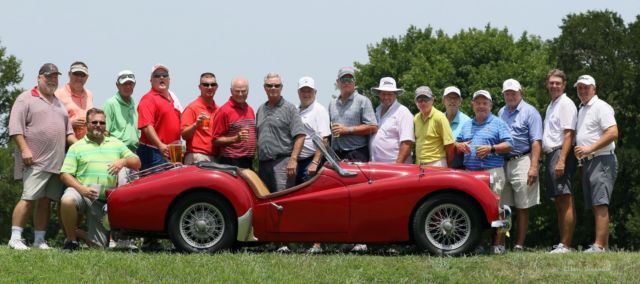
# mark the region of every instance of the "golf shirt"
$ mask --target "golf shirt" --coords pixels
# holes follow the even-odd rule
[[[577,124],[576,141],[577,146],[587,146],[595,144],[600,138],[606,129],[617,124],[615,118],[613,109],[609,104],[604,101],[599,99],[596,94],[587,104],[581,104],[578,114]],[[612,142],[591,154],[596,155],[615,150],[615,142]]]
[[[180,127],[181,131],[195,123],[201,112],[204,112],[208,114],[210,121],[209,126],[205,130],[204,125],[200,125],[194,132],[193,136],[189,139],[186,139],[186,153],[200,153],[208,155],[214,155],[215,153],[213,145],[213,140],[211,122],[215,113],[218,108],[214,101],[212,106],[208,105],[206,101],[200,96],[186,107],[181,117],[181,125]]]
[[[330,101],[329,108],[329,113],[331,122],[340,124],[346,127],[351,127],[363,124],[370,125],[377,125],[375,114],[370,100],[366,97],[355,92],[349,96],[349,97],[345,103],[340,100],[340,96]],[[368,146],[368,135],[350,135],[340,135],[340,137],[332,137],[332,145],[333,149],[344,151],[350,151]]]
[[[510,133],[505,122],[491,113],[483,123],[477,123],[476,118],[472,119],[463,125],[460,133],[456,140],[458,142],[472,141],[469,146],[471,150],[470,154],[464,154],[464,166],[470,170],[483,170],[500,167],[504,166],[504,159],[503,155],[497,154],[490,154],[483,159],[477,158],[475,146],[484,145],[496,145],[504,142],[513,145]]]
[[[413,119],[413,122],[415,126],[416,148],[416,163],[429,163],[446,158],[446,152],[444,148],[445,145],[449,145],[455,142],[448,120],[444,114],[435,108],[432,108],[426,121],[422,119],[422,116],[420,112],[415,115]]]
[[[299,112],[302,122],[307,125],[316,132],[319,136],[323,138],[331,135],[329,115],[327,109],[316,101],[315,101],[307,107]],[[308,133],[305,137],[304,144],[298,160],[306,159],[314,155],[317,147],[313,143],[312,138]]]
[[[68,82],[67,84],[55,91],[55,95],[64,105],[67,110],[68,114],[70,120],[73,121],[78,118],[86,118],[86,114],[89,109],[93,108],[93,96],[91,92],[84,87],[82,92],[78,94],[72,92],[72,91]],[[85,135],[87,130],[86,125],[78,126],[79,127],[74,126],[74,131],[76,138],[80,139]]]
[[[138,106],[138,129],[141,130],[148,125],[153,126],[161,142],[165,144],[169,144],[180,140],[180,111],[174,107],[174,101],[171,96],[167,98],[163,96],[158,92],[152,89],[142,97]],[[140,143],[142,143],[155,148],[155,146],[150,139],[146,137],[145,133],[141,131]]]
[[[530,152],[532,143],[537,140],[542,140],[542,120],[540,115],[534,107],[522,100],[521,101],[512,113],[506,105],[499,110],[498,115],[506,124],[510,132],[513,142],[512,149],[506,158],[528,153]]]
[[[110,134],[110,136],[118,139],[126,145],[131,151],[135,152],[139,143],[140,131],[137,127],[138,123],[138,115],[135,102],[131,96],[129,103],[125,102],[118,91],[115,95],[107,100],[104,105],[104,110],[106,117],[106,129]]]
[[[371,161],[380,162],[395,163],[399,153],[401,141],[415,141],[414,133],[413,116],[407,108],[396,100],[389,108],[385,114],[381,117],[382,105],[378,106],[375,113],[379,128],[376,134],[372,136],[370,147]],[[411,154],[403,163],[411,163]]]
[[[459,134],[462,127],[467,121],[471,120],[471,118],[465,114],[460,111],[458,111],[455,116],[453,120],[449,123],[452,131],[453,136],[454,140]],[[446,118],[447,114],[445,111],[445,116]]]
[[[230,158],[254,157],[256,146],[256,128],[254,111],[248,104],[244,103],[240,104],[235,101],[230,97],[228,101],[217,110],[211,122],[212,134],[212,141],[221,137],[237,135],[241,130],[245,128],[249,130],[249,139],[246,141],[235,142],[221,147],[216,147],[216,153],[223,157]]]
[[[548,105],[545,117],[542,144],[542,148],[545,153],[550,153],[555,147],[561,147],[564,141],[564,130],[570,129],[575,131],[577,123],[577,108],[573,101],[566,96],[566,94],[562,94]]]
[[[256,119],[257,139],[259,143],[258,152],[259,161],[268,161],[287,156],[291,156],[296,135],[305,135],[305,129],[296,107],[281,97],[279,101],[272,107],[268,106],[268,102],[261,105],[256,114]]]

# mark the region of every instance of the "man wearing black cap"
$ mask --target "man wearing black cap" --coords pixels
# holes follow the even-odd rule
[[[17,145],[15,155],[15,179],[23,179],[23,194],[14,209],[12,219],[12,230],[9,247],[18,250],[29,250],[21,234],[35,203],[36,211],[34,222],[34,248],[49,249],[44,237],[49,218],[51,201],[59,202],[62,192],[63,186],[59,177],[60,169],[62,165],[66,143],[73,144],[76,140],[67,112],[63,104],[54,94],[58,84],[58,76],[61,74],[55,64],[47,63],[40,68],[36,87],[19,95],[12,108],[9,121],[9,135]]]

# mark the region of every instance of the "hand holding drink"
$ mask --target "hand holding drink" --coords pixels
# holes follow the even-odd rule
[[[249,129],[247,128],[242,128],[238,134],[239,136],[239,141],[248,141],[249,139]]]
[[[333,136],[335,138],[340,137],[340,131],[342,126],[340,124],[333,122],[331,122],[331,126],[332,138]]]
[[[210,123],[210,117],[205,112],[201,112],[197,120],[201,122],[202,129],[209,129]]]
[[[179,141],[174,141],[174,142],[168,145],[169,149],[169,160],[173,163],[182,163],[182,143]]]

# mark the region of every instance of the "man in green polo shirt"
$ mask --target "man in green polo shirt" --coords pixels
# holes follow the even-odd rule
[[[86,123],[88,132],[84,137],[69,148],[61,170],[61,180],[68,187],[63,194],[61,201],[61,216],[67,240],[63,248],[65,250],[76,250],[80,247],[77,242],[77,223],[79,214],[85,214],[88,222],[88,238],[90,242],[103,247],[108,243],[108,231],[103,225],[101,220],[104,215],[103,207],[105,202],[98,199],[102,189],[115,187],[118,172],[124,167],[137,170],[141,167],[140,159],[118,139],[104,136],[106,121],[104,111],[92,107],[87,113]]]

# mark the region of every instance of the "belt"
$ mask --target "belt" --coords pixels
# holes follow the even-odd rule
[[[544,152],[547,154],[550,154],[557,150],[558,150],[562,148],[562,145],[558,146],[552,148],[548,151]]]
[[[510,161],[521,158],[522,157],[529,154],[531,152],[530,151],[516,155],[512,156],[506,158],[507,161]]]
[[[586,156],[581,159],[587,159],[585,160],[589,161],[596,157],[606,155],[610,155],[614,154],[614,150],[608,150],[610,151],[605,151],[598,153]]]

